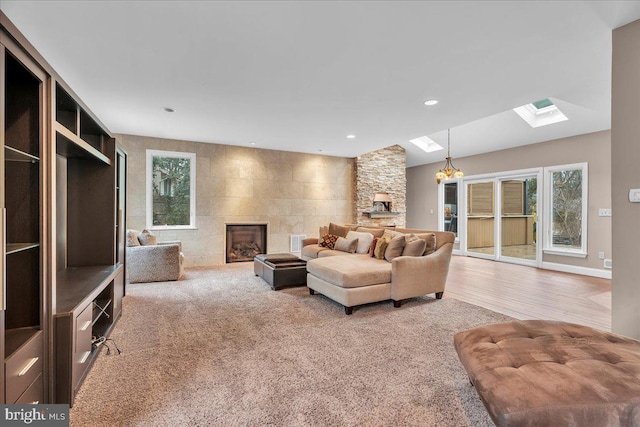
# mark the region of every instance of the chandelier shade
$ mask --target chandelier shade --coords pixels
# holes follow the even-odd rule
[[[453,165],[452,160],[450,153],[450,129],[448,129],[447,155],[446,160],[444,167],[439,170],[435,175],[437,184],[440,184],[442,180],[449,180],[453,178],[462,178],[464,175],[462,171]]]

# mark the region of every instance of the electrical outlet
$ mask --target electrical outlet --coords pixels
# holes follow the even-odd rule
[[[604,260],[605,258],[605,252],[602,252],[602,251],[598,253],[599,259]]]
[[[610,259],[605,259],[604,262],[604,268],[612,269],[612,260]]]
[[[599,216],[602,217],[611,217],[612,215],[612,210],[610,209],[601,209],[603,208],[599,209]]]

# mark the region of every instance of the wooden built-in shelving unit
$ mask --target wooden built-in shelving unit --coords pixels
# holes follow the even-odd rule
[[[124,290],[124,191],[126,171],[126,153],[116,147],[115,140],[105,127],[6,17],[0,11],[0,179],[0,226],[0,278],[6,277],[0,284],[0,354],[5,368],[0,370],[0,404],[27,403],[71,403],[98,352],[92,345],[92,337],[107,336],[121,313]]]

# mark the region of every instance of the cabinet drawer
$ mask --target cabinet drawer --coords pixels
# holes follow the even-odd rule
[[[73,376],[72,380],[74,388],[82,377],[88,364],[92,349],[91,338],[92,340],[92,324],[93,308],[91,303],[76,317],[75,324],[75,337],[73,359]]]
[[[92,316],[93,314],[92,305],[89,305],[77,316],[75,324],[76,332],[75,353],[79,353],[84,351],[91,350],[92,326]]]
[[[19,349],[15,351],[5,363],[6,385],[6,402],[15,402],[41,373],[43,368],[42,353],[42,333],[40,331]]]
[[[34,404],[43,403],[43,379],[41,373],[18,399],[14,404]]]

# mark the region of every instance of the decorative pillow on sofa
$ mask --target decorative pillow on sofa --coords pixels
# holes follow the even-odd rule
[[[359,254],[369,253],[368,252],[373,241],[374,237],[372,234],[368,233],[352,231],[349,231],[346,236],[346,239],[351,240],[356,239],[358,240],[358,244],[357,248],[355,252]]]
[[[350,239],[344,238],[339,236],[337,240],[336,239],[334,250],[350,253],[354,253],[358,246],[358,238]]]
[[[385,230],[382,228],[377,229],[375,228],[359,227],[355,230],[358,232],[364,232],[372,234],[373,236],[378,238],[382,237],[383,234]]]
[[[138,239],[141,245],[145,246],[150,245],[156,245],[157,243],[157,236],[154,235],[150,230],[146,229],[145,229],[138,235]]]
[[[370,257],[374,257],[375,255],[375,249],[379,240],[379,238],[378,237],[374,237],[373,241],[370,247],[368,254]]]
[[[424,233],[422,234],[417,234],[416,237],[420,239],[424,239],[426,242],[426,247],[423,255],[429,255],[435,252],[436,248],[436,235],[433,233]]]
[[[329,249],[334,249],[337,240],[339,236],[338,236],[331,234],[324,234],[318,243],[319,246],[325,247]]]
[[[137,230],[129,229],[127,229],[126,241],[126,245],[127,247],[140,246],[140,243],[138,239],[138,234],[141,233]]]
[[[407,242],[402,252],[402,256],[422,256],[425,250],[427,243],[424,239],[419,239],[413,235],[414,239],[407,238]]]
[[[385,251],[384,257],[387,261],[391,262],[395,258],[401,256],[405,245],[405,236],[402,234],[397,235],[391,239]]]
[[[329,226],[328,233],[332,235],[335,235],[339,237],[346,237],[347,233],[351,230],[351,228],[347,226],[343,226],[332,223],[330,223]]]
[[[377,259],[384,259],[385,253],[385,252],[390,241],[383,238],[379,238],[377,242],[374,251],[374,257]]]

